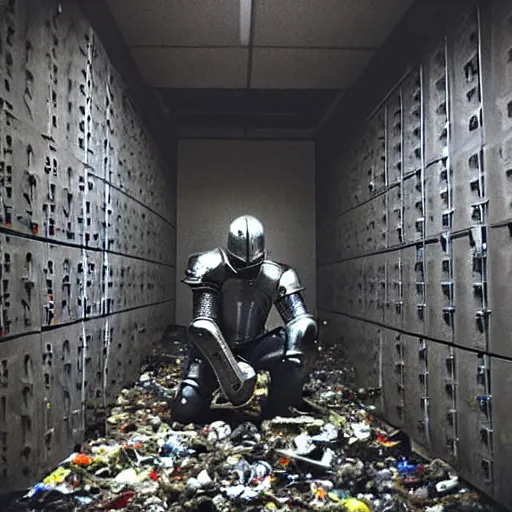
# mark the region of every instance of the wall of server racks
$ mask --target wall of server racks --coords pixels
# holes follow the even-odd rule
[[[318,308],[328,322],[326,338],[333,337],[356,368],[360,384],[382,387],[381,412],[392,425],[402,428],[434,455],[449,461],[465,478],[501,502],[512,506],[512,491],[508,479],[512,448],[512,316],[510,312],[512,301],[512,4],[498,0],[473,7],[439,40],[433,41],[423,58],[389,94],[367,122],[363,134],[343,147],[327,140],[317,142],[317,251]]]
[[[104,49],[78,9],[72,2],[5,0],[0,7],[0,413],[0,478],[2,490],[19,489],[32,483],[71,452],[98,410],[115,398],[122,386],[137,377],[142,357],[173,320],[175,284],[175,168],[166,163],[128,97],[124,83],[109,62]]]

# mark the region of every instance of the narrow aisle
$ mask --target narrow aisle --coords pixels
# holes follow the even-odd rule
[[[266,396],[267,375],[260,375],[259,385],[249,405],[241,411],[221,411],[224,417],[206,426],[182,425],[173,422],[168,403],[176,393],[181,370],[182,352],[159,354],[145,367],[135,386],[122,391],[108,419],[105,437],[84,443],[80,452],[73,453],[30,491],[27,496],[11,507],[9,511],[38,510],[51,512],[114,510],[157,512],[169,511],[300,510],[345,510],[354,512],[459,511],[495,511],[476,493],[469,489],[446,464],[437,459],[428,463],[413,454],[407,436],[379,423],[375,415],[378,390],[353,390],[342,383],[353,384],[353,370],[343,363],[335,353],[326,349],[318,367],[329,369],[316,371],[305,386],[303,411],[292,410],[290,417],[278,417],[261,422],[256,419]]]

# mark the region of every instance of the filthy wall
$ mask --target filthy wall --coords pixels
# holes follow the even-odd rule
[[[178,201],[177,302],[176,315],[177,323],[185,325],[191,321],[192,299],[190,289],[182,283],[189,254],[226,246],[229,223],[239,215],[250,214],[256,216],[264,225],[268,257],[291,266],[296,269],[306,289],[304,294],[307,305],[313,312],[316,306],[315,213],[315,162],[314,143],[310,141],[255,141],[183,140],[179,142],[177,192]],[[274,307],[266,325],[271,329],[283,323]]]
[[[512,341],[511,288],[512,234],[512,3],[498,0],[473,7],[441,40],[432,41],[431,48],[367,121],[365,132],[347,145],[321,140],[317,144],[317,270],[319,312],[329,323],[325,337],[332,337],[356,367],[361,385],[382,387],[382,414],[392,425],[402,428],[434,455],[452,463],[463,477],[507,506],[512,507],[512,488],[509,484],[512,449]]]
[[[142,357],[173,320],[175,285],[175,163],[164,160],[131,103],[123,81],[109,62],[104,50],[73,2],[6,0],[0,3],[0,327],[0,492],[29,485],[69,454],[97,413],[122,387],[136,377]]]

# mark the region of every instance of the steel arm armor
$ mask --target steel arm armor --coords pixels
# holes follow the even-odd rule
[[[220,292],[225,270],[224,254],[219,249],[205,253],[191,256],[183,282],[192,288],[193,296],[193,319],[187,330],[187,338],[199,351],[211,366],[226,397],[235,405],[239,405],[247,401],[251,396],[256,380],[255,372],[251,366],[242,362],[238,362],[224,338],[218,324],[220,313]]]
[[[310,365],[317,351],[317,337],[318,331],[317,324],[313,316],[308,312],[301,293],[305,289],[301,285],[296,272],[291,269],[287,269],[282,275],[279,282],[278,291],[279,296],[276,302],[276,307],[286,325],[287,339],[287,343],[285,355],[286,359],[296,359]]]

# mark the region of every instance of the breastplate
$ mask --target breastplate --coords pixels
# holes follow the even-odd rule
[[[272,306],[272,297],[265,292],[259,284],[257,279],[253,281],[232,278],[226,281],[222,288],[222,329],[227,343],[232,346],[243,344],[264,334],[266,322]]]

